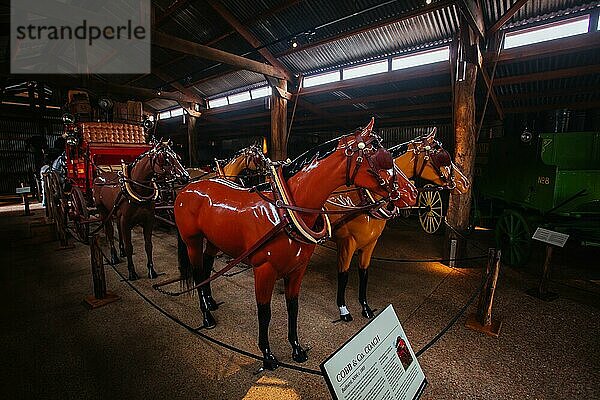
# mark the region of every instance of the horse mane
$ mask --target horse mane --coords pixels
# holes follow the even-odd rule
[[[314,160],[320,160],[325,158],[334,152],[338,146],[340,138],[335,138],[310,149],[299,156],[290,163],[283,166],[283,175],[285,179],[289,179],[301,170],[305,166]]]

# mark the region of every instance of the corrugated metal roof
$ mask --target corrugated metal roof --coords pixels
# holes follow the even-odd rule
[[[580,0],[528,0],[522,8],[509,20],[508,25],[517,21],[526,21],[535,18],[548,18],[563,14],[565,10],[572,12],[578,9],[598,5],[598,1]],[[482,2],[482,9],[487,27],[491,26],[503,16],[517,0],[488,0]]]
[[[222,76],[218,79],[212,80],[195,85],[196,88],[208,97],[227,92],[233,90],[261,83],[267,84],[263,75],[249,71],[243,70],[233,72]]]
[[[294,72],[310,73],[324,70],[330,67],[343,66],[366,61],[384,56],[393,55],[418,48],[424,48],[448,41],[456,31],[457,12],[456,7],[452,6],[431,13],[381,27],[377,29],[364,32],[342,39],[283,56],[279,59]]]
[[[425,6],[425,0],[364,0],[340,1],[302,0],[285,5],[290,0],[221,0],[224,6],[237,18],[273,53],[293,72],[306,74],[433,46],[448,42],[457,30],[459,13],[454,5],[367,31],[368,26],[389,20]],[[242,88],[266,84],[262,75],[247,71],[231,71],[230,67],[163,49],[154,46],[152,57],[154,66],[167,64],[162,70],[185,86],[195,82],[191,89],[208,98]],[[164,32],[200,43],[208,43],[225,36],[211,46],[261,61],[260,55],[237,33],[227,34],[233,30],[204,0],[191,0],[167,18],[160,28]],[[498,65],[497,78],[600,63],[600,51],[581,52],[567,57],[549,57]],[[515,25],[537,21],[600,6],[600,1],[580,0],[529,0],[509,22]],[[374,87],[351,88],[331,93],[322,93],[306,97],[311,103],[318,104],[344,98],[355,98],[449,84],[449,74],[427,78],[426,84],[421,80],[391,83]],[[549,91],[600,84],[598,76],[589,76],[496,86],[498,96],[518,95],[535,91]],[[372,102],[348,104],[338,110],[369,109],[394,104],[416,104],[426,101],[446,101],[447,93],[437,95]],[[487,0],[481,2],[486,23],[489,28],[518,0]],[[152,75],[140,79],[133,85],[170,90],[162,79]],[[510,107],[551,101],[552,96],[539,99],[521,96],[518,100],[503,99],[503,104]],[[323,44],[302,49],[304,43],[316,43],[357,29],[361,32]],[[158,9],[163,11],[173,4],[173,0],[152,0]],[[290,38],[298,34],[300,48],[290,52]],[[164,99],[150,102],[156,108],[164,108]],[[124,83],[132,77],[115,77],[115,82]],[[587,95],[576,99],[597,99]]]

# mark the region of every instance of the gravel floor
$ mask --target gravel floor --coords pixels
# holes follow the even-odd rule
[[[0,212],[1,281],[1,354],[0,381],[2,398],[68,399],[114,399],[118,398],[151,399],[325,399],[330,396],[322,378],[284,369],[255,375],[260,363],[222,348],[194,336],[149,306],[108,268],[106,273],[109,288],[122,298],[117,302],[90,312],[81,302],[91,291],[89,248],[80,244],[62,251],[42,225],[41,210],[29,218]],[[523,290],[536,284],[531,271],[502,268],[494,306],[495,318],[503,320],[501,336],[496,340],[464,328],[465,316],[419,360],[429,381],[423,399],[600,399],[599,293],[591,283],[598,272],[586,265],[586,288],[571,284],[582,274],[573,274],[552,285],[562,295],[557,301],[546,303],[525,295]],[[421,348],[452,318],[479,284],[481,269],[472,263],[465,268],[451,269],[439,263],[395,263],[376,261],[371,266],[369,295],[371,307],[381,309],[392,303],[415,350]],[[338,317],[335,302],[335,252],[321,247],[314,254],[300,294],[300,340],[311,349],[306,367],[314,368],[367,322],[360,316],[357,300],[358,275],[354,263],[346,297],[356,319],[351,323],[331,323]],[[225,302],[215,314],[219,326],[206,334],[257,354],[257,324],[251,271],[219,280],[212,285],[216,300]],[[376,250],[376,256],[398,258],[433,258],[442,256],[442,236],[426,236],[409,220],[389,227]],[[152,281],[145,278],[135,282],[136,287],[168,311],[193,326],[202,324],[195,297],[169,298],[151,289]],[[275,290],[270,334],[272,349],[282,362],[291,362],[291,350],[286,340],[287,324],[285,302],[278,285]],[[166,274],[159,280],[177,276],[175,237],[167,231],[157,231],[154,240],[156,269]],[[135,232],[135,259],[139,275],[146,271],[141,232]],[[477,235],[479,242],[486,242],[486,232]],[[585,262],[580,253],[574,259]],[[124,263],[117,268],[127,271]],[[471,255],[480,251],[470,248]],[[569,262],[564,256],[558,262]]]

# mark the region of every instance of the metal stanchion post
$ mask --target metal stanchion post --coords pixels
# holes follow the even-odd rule
[[[501,252],[491,247],[488,252],[488,260],[486,272],[485,283],[479,298],[477,312],[472,314],[467,318],[466,327],[470,329],[485,333],[490,336],[498,337],[502,322],[498,320],[493,321],[492,316],[492,309],[495,292],[500,266],[500,258]]]

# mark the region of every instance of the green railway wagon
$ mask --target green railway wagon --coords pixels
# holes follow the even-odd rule
[[[533,138],[528,134],[491,139],[487,146],[486,162],[480,165],[480,175],[477,180],[476,214],[483,215],[487,214],[488,222],[495,222],[495,234],[497,245],[501,249],[504,263],[517,266],[525,264],[530,256],[533,232],[539,226],[569,234],[571,239],[583,245],[600,245],[600,132],[572,132],[567,133],[544,133]]]

